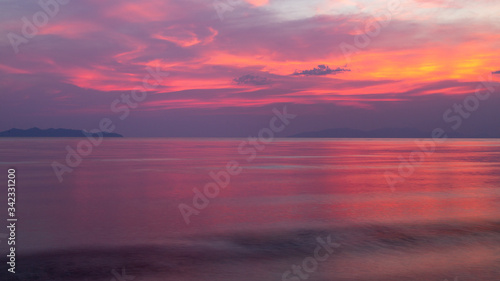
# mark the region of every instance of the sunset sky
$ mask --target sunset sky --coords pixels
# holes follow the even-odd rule
[[[299,132],[344,127],[367,129],[390,127],[412,127],[425,130],[441,127],[451,130],[442,117],[445,111],[474,93],[482,78],[500,82],[500,0],[389,0],[358,1],[344,0],[247,0],[243,1],[159,0],[74,0],[61,4],[30,39],[23,35],[24,17],[30,22],[43,20],[39,15],[44,9],[35,1],[1,0],[0,8],[0,131],[12,128],[52,128],[94,129],[105,116],[116,123],[116,132],[129,136],[247,136],[267,125],[273,109],[287,105],[290,112],[298,115],[282,135],[290,135]],[[142,85],[148,66],[170,73],[123,121],[110,107],[113,101]],[[465,132],[500,130],[500,95],[495,93],[475,110],[459,130]],[[345,56],[345,46],[355,47],[356,51]],[[25,38],[16,46],[11,46],[12,38]]]

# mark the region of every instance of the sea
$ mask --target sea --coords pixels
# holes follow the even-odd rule
[[[282,280],[339,281],[500,281],[500,139],[450,139],[440,143],[411,139],[274,139],[264,143],[252,143],[245,139],[189,138],[107,138],[96,144],[77,138],[4,139],[0,139],[0,222],[1,280],[130,281],[174,280],[181,281],[278,281]],[[7,198],[9,168],[15,176],[15,216],[9,216]],[[8,272],[11,247],[8,243],[12,233],[8,227],[15,217],[15,273]]]

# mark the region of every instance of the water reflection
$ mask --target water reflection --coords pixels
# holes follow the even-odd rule
[[[252,248],[232,248],[229,237],[241,233],[255,237],[275,235],[284,239],[299,230],[322,231],[335,231],[338,239],[344,243],[344,254],[329,261],[329,265],[311,280],[376,280],[374,276],[388,280],[401,276],[440,276],[452,270],[463,270],[465,275],[474,272],[487,276],[494,274],[492,265],[498,265],[498,242],[500,207],[500,140],[454,140],[443,143],[392,193],[384,177],[384,172],[397,170],[400,155],[406,156],[417,148],[413,140],[278,140],[266,146],[252,162],[238,152],[239,139],[137,139],[107,140],[59,183],[50,166],[53,161],[64,161],[66,144],[75,145],[75,140],[57,139],[53,140],[0,140],[1,167],[17,167],[18,185],[18,216],[22,224],[19,233],[19,252],[40,254],[57,250],[135,247],[146,245],[170,248],[176,245],[210,244],[217,240],[224,254],[244,259],[228,268],[218,263],[194,271],[187,280],[195,280],[208,270],[213,278],[223,280],[252,280],[247,277],[233,277],[255,265],[245,257]],[[209,172],[222,170],[230,160],[238,161],[243,168],[243,173],[232,177],[229,186],[221,191],[199,215],[194,215],[189,226],[185,224],[178,208],[179,203],[192,204],[193,188],[201,188],[211,180]],[[280,272],[275,270],[295,260],[292,256],[272,261],[262,269],[260,280],[280,280]],[[393,249],[393,242],[401,241],[399,235],[373,238],[373,230],[380,226],[389,227],[390,233],[402,231],[412,239],[401,249]],[[434,228],[448,223],[461,225],[446,229],[446,235]],[[361,241],[359,245],[345,238],[345,232]],[[219,276],[229,270],[235,274],[225,279]],[[464,264],[471,255],[475,258],[469,262],[471,269]],[[416,235],[415,229],[420,229],[426,234]],[[367,253],[360,254],[358,247],[366,249]],[[174,258],[183,251],[176,248]],[[393,229],[403,225],[403,230]]]

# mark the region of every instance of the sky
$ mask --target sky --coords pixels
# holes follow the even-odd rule
[[[496,0],[383,0],[362,1],[340,0],[205,0],[57,0],[26,1],[0,0],[0,131],[16,128],[65,128],[90,130],[99,127],[100,119],[110,118],[116,126],[115,131],[129,137],[247,137],[267,126],[275,108],[287,107],[287,111],[297,116],[280,136],[286,136],[301,132],[346,127],[365,130],[390,127],[410,127],[428,131],[438,127],[451,131],[454,124],[443,119],[444,113],[467,100],[473,109],[456,131],[470,133],[500,130],[500,55],[500,2]],[[129,107],[122,99],[143,86],[143,79],[153,71],[161,73],[161,81],[148,89],[146,97]],[[474,103],[474,94],[484,81],[496,89],[488,98]],[[126,118],[115,109],[128,106],[129,112]]]

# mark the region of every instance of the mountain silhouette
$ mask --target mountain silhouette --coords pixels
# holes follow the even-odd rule
[[[61,129],[62,128],[56,129],[52,128],[48,129],[40,129],[36,127],[25,130],[14,128],[6,131],[0,132],[0,137],[86,137],[83,130]],[[97,136],[101,133],[103,137],[123,137],[122,135],[115,133],[100,132],[98,133],[93,133],[92,136]]]

